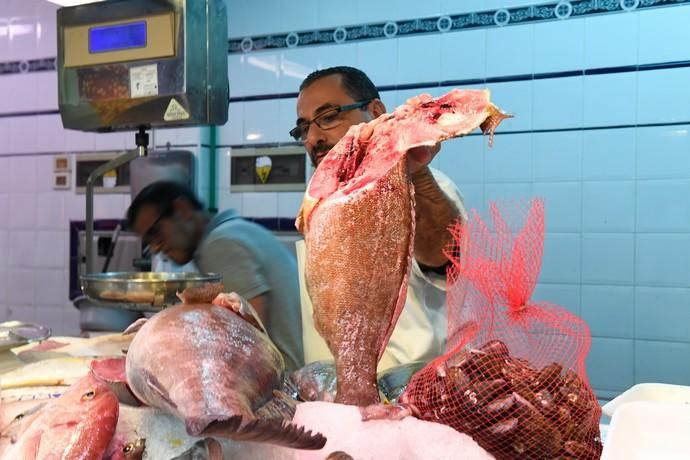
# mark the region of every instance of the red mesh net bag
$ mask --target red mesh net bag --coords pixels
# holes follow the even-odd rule
[[[473,437],[482,447],[499,459],[599,459],[602,449],[599,430],[601,409],[586,377],[585,360],[590,348],[591,336],[586,323],[562,307],[544,302],[535,302],[530,299],[540,272],[544,239],[544,205],[541,199],[533,199],[528,205],[499,207],[495,202],[490,205],[491,228],[473,211],[467,225],[457,225],[452,229],[454,245],[446,252],[452,263],[448,273],[448,341],[446,352],[413,376],[400,400],[411,407],[418,417],[450,426]]]

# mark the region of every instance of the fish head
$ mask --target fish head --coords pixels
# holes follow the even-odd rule
[[[104,456],[104,460],[141,460],[144,458],[144,454],[146,447],[146,441],[144,438],[138,437],[134,431],[128,432],[121,432],[118,430],[112,440]]]

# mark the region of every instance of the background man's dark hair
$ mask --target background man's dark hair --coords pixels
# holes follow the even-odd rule
[[[337,66],[315,71],[308,75],[301,84],[299,90],[301,91],[317,80],[332,75],[340,75],[343,88],[348,95],[355,101],[360,101],[374,99],[380,99],[379,93],[376,87],[366,74],[360,70],[352,67],[344,66]]]
[[[177,182],[167,181],[159,181],[146,186],[135,198],[132,202],[127,212],[127,221],[130,228],[132,228],[139,212],[143,206],[148,205],[156,206],[160,213],[164,214],[172,212],[174,201],[179,198],[183,198],[187,200],[194,209],[200,210],[204,207],[191,189]]]

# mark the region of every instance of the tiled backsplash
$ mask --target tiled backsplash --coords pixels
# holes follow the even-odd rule
[[[232,193],[228,177],[233,145],[293,143],[287,133],[294,123],[296,94],[300,81],[312,70],[333,65],[353,65],[364,69],[380,87],[383,101],[390,109],[421,92],[440,94],[455,86],[490,89],[495,103],[516,116],[502,124],[492,149],[484,137],[474,136],[446,143],[433,165],[447,173],[464,193],[467,206],[483,210],[490,199],[538,195],[546,198],[547,232],[543,267],[535,298],[553,301],[586,318],[593,335],[588,374],[601,398],[609,398],[638,381],[657,381],[690,384],[690,207],[685,197],[690,191],[690,92],[686,90],[690,75],[690,5],[673,1],[583,0],[567,2],[575,11],[568,19],[482,27],[446,33],[399,34],[392,38],[231,53],[229,59],[231,104],[228,124],[218,129],[217,207],[236,207],[245,216],[291,222],[300,206],[301,193]],[[102,135],[64,131],[57,110],[55,71],[45,71],[0,75],[0,139],[0,214],[8,217],[0,226],[0,317],[39,318],[63,331],[73,331],[77,320],[76,310],[67,303],[66,259],[67,221],[84,217],[84,197],[69,191],[54,192],[50,186],[53,153],[124,149],[133,146],[132,133]],[[353,30],[364,25],[397,21],[399,28],[417,19],[469,13],[506,8],[512,13],[533,6],[559,3],[512,0],[443,0],[359,1],[339,4],[302,0],[228,1],[230,37],[234,40],[342,27]],[[40,0],[5,0],[0,3],[0,17],[13,16],[33,25],[34,34],[11,41],[0,35],[0,61],[39,60],[55,56],[54,6]],[[200,158],[198,182],[202,195],[208,196],[207,149],[201,146],[206,132],[198,129],[156,130],[155,145],[190,146]],[[117,195],[96,197],[96,218],[121,218],[130,197]],[[579,8],[594,4],[610,13],[598,15],[581,14]],[[630,13],[620,10],[635,4],[639,7]]]

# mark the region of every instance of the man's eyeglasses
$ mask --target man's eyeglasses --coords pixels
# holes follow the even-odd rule
[[[313,118],[311,121],[305,121],[299,124],[288,133],[297,141],[304,142],[308,134],[309,126],[313,123],[317,125],[320,129],[327,130],[332,129],[340,125],[343,120],[340,114],[349,111],[362,108],[369,104],[373,99],[362,101],[347,105],[339,106],[327,110]]]
[[[153,246],[157,244],[160,236],[160,224],[163,218],[170,216],[170,209],[168,208],[162,211],[157,218],[149,227],[143,235],[142,240],[145,246]]]

